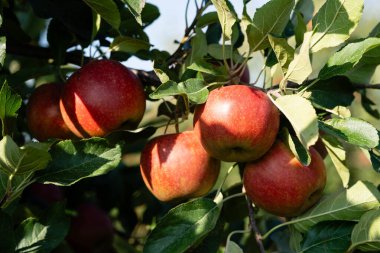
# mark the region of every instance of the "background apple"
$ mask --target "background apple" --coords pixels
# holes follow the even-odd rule
[[[119,62],[111,60],[98,60],[89,63],[72,75],[69,79],[64,89],[60,103],[61,112],[64,120],[73,133],[79,137],[104,136],[108,133],[120,127],[134,128],[138,125],[142,118],[145,110],[145,96],[143,87],[137,77],[129,70]]]
[[[314,148],[310,148],[311,162],[309,166],[302,165],[286,145],[278,140],[269,151],[260,160],[246,164],[244,171],[244,177],[243,181],[246,192],[255,205],[275,215],[289,217],[296,216],[304,212],[317,202],[320,198],[326,183],[326,169],[323,160],[319,154]]]
[[[113,226],[111,219],[108,217],[107,213],[95,205],[89,203],[85,203],[80,205],[77,209],[77,216],[73,217],[71,221],[70,229],[66,239],[68,243],[75,252],[81,253],[88,252],[88,253],[95,252],[111,252],[106,250],[111,247],[114,233]]]
[[[40,141],[43,141],[50,138],[68,139],[74,137],[74,134],[69,129],[62,118],[59,107],[59,102],[63,84],[59,83],[49,83],[37,87],[29,99],[27,106],[27,119],[28,127],[33,136]]]
[[[232,85],[213,90],[210,94],[206,103],[196,107],[194,118],[194,130],[199,137],[204,147],[211,156],[224,161],[233,162],[246,162],[254,160],[260,157],[267,152],[274,142],[278,132],[279,126],[279,111],[263,91],[255,88],[243,85]]]
[[[170,201],[201,196],[207,193],[214,185],[219,174],[220,168],[220,161],[210,157],[204,149],[193,131],[189,131],[181,133],[164,135],[154,138],[148,143],[142,152],[140,166],[142,176],[145,183],[149,190],[161,201]]]
[[[31,201],[44,206],[47,206],[56,202],[63,201],[65,197],[63,189],[61,187],[51,184],[33,183],[25,189],[24,196],[26,196]]]

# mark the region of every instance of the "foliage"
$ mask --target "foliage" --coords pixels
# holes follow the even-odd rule
[[[269,0],[253,14],[249,13],[250,0],[244,1],[242,14],[235,10],[232,0],[194,0],[196,12],[193,22],[189,22],[175,52],[171,54],[152,45],[146,29],[166,11],[144,0],[75,0],[59,1],[37,0],[2,0],[0,6],[0,242],[0,252],[73,252],[66,240],[70,227],[70,218],[80,203],[93,202],[108,213],[112,220],[115,232],[111,252],[179,253],[184,252],[262,252],[261,245],[268,252],[353,252],[380,251],[380,188],[378,184],[380,176],[379,112],[378,101],[370,90],[380,87],[375,83],[380,52],[379,23],[366,38],[354,39],[353,34],[362,19],[365,0],[327,0],[319,7],[317,1]],[[311,163],[309,148],[321,140],[327,151],[328,184],[321,200],[305,213],[286,221],[253,207],[242,192],[242,167],[224,163],[220,179],[214,189],[205,197],[173,203],[159,203],[145,187],[139,171],[139,155],[148,139],[171,129],[188,129],[196,105],[205,103],[211,91],[221,86],[239,83],[247,66],[256,65],[260,57],[265,59],[262,71],[251,76],[250,85],[263,89],[282,114],[280,137],[305,166]],[[48,82],[65,82],[70,75],[92,59],[111,59],[124,62],[132,57],[153,62],[151,71],[134,70],[144,86],[150,109],[137,130],[117,129],[106,136],[83,139],[36,141],[27,127],[26,108],[28,98],[38,85]],[[36,182],[63,187],[65,199],[53,204],[36,199],[29,191]],[[353,149],[360,151],[359,159],[363,169],[358,172],[348,161]],[[45,33],[49,47],[42,46]],[[264,234],[263,240],[259,239],[258,231]]]

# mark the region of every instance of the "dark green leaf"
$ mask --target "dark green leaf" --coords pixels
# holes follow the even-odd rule
[[[221,207],[214,203],[211,199],[201,198],[180,205],[170,210],[166,216],[159,222],[146,241],[143,253],[181,253],[185,251],[196,244],[215,227],[220,213]]]
[[[115,38],[109,48],[113,51],[119,51],[128,53],[132,54],[136,53],[141,50],[149,50],[150,46],[149,42],[147,42],[143,40],[132,38],[124,36],[120,36]]]
[[[217,12],[208,12],[210,13],[206,13],[198,19],[197,23],[197,27],[200,28],[202,28],[211,24],[218,22],[218,16]]]
[[[74,35],[68,31],[66,27],[57,19],[52,19],[49,24],[48,30],[47,33],[47,38],[50,47],[53,52],[56,65],[60,65],[64,63],[64,59],[67,48],[69,48],[71,44],[74,40]]]
[[[200,28],[196,28],[196,35],[192,38],[191,43],[191,49],[192,47],[191,54],[191,63],[198,60],[202,59],[206,54],[207,56],[207,43],[206,36]]]
[[[280,36],[284,29],[290,18],[290,15],[295,3],[294,0],[272,0],[265,4],[261,7],[257,9],[254,15],[252,23],[247,29],[248,40],[250,45],[251,51],[255,51],[265,49],[271,46],[268,39],[268,35],[271,34],[278,36]]]
[[[319,74],[319,79],[327,79],[337,75],[341,75],[352,69],[361,59],[365,53],[374,48],[380,46],[380,38],[368,38],[362,41],[351,43],[347,45],[341,50],[332,55],[329,59],[327,63],[322,69]]]
[[[380,37],[380,23],[378,23],[372,30],[369,35],[369,37]]]
[[[8,117],[15,117],[17,116],[17,112],[21,105],[22,101],[21,97],[17,94],[12,91],[8,85],[6,81],[5,81],[2,86],[0,90],[0,120],[4,120]]]
[[[347,118],[341,119],[336,118],[325,121],[319,121],[319,128],[329,134],[333,135],[342,139],[347,142],[364,148],[369,149],[376,147],[379,143],[379,137],[375,128],[370,124],[360,119],[354,118]]]
[[[145,5],[145,0],[121,0],[124,2],[128,5],[129,9],[135,18],[137,22],[141,25],[142,25],[142,21],[141,14],[143,9]]]
[[[181,91],[182,89],[188,97],[190,101],[196,104],[200,104],[205,103],[208,97],[209,92],[208,90],[208,86],[206,86],[203,80],[195,78],[190,78],[192,79],[187,79],[187,80],[178,84],[178,85]]]
[[[210,63],[209,63],[204,60],[199,60],[194,62],[187,68],[189,69],[204,73],[216,76],[224,76],[228,75],[228,74],[224,65],[217,65]]]
[[[348,78],[340,76],[325,80],[319,81],[312,86],[307,91],[303,93],[303,96],[311,101],[315,107],[325,109],[333,109],[337,106],[350,106],[354,98],[353,94],[354,90],[351,83]]]
[[[14,253],[15,246],[15,242],[14,231],[11,217],[0,209],[0,242],[1,240],[0,247],[0,252],[5,253]]]
[[[336,222],[329,221],[327,222],[322,222],[312,227],[306,234],[304,239],[302,243],[302,252],[307,253],[339,253],[346,252],[350,245],[351,233],[356,223],[354,222]]]
[[[354,31],[358,24],[362,14],[364,2],[364,0],[347,0],[343,1],[339,0],[329,0],[319,9],[318,13],[314,16],[313,21],[314,34],[312,39],[311,46],[312,52],[318,51],[324,48],[339,46],[350,37],[350,34]]]
[[[374,153],[374,151],[370,151],[369,154],[370,152],[370,158],[372,165],[373,168],[376,172],[380,173],[380,155]]]
[[[371,99],[366,96],[366,93],[364,89],[361,93],[361,104],[367,113],[369,113],[369,114],[377,119],[380,119],[380,114],[378,110],[376,109],[376,105]]]
[[[161,84],[156,90],[152,92],[149,96],[152,99],[160,99],[168,96],[172,96],[180,94],[182,94],[183,93],[179,90],[178,85],[176,82],[170,80],[166,82]]]
[[[296,11],[296,24],[294,29],[296,42],[296,46],[298,46],[302,44],[304,37],[304,33],[307,31],[305,22],[304,21],[303,15],[298,11]]]
[[[47,213],[44,217],[40,219],[34,218],[29,218],[23,221],[16,231],[16,237],[17,241],[16,252],[21,253],[31,252],[48,253],[58,246],[64,239],[69,230],[70,222],[66,216],[62,205],[56,205],[49,209]]]
[[[308,151],[302,144],[297,137],[290,135],[288,129],[284,128],[284,129],[281,134],[282,139],[285,144],[289,147],[292,152],[299,161],[306,166],[310,165],[311,159],[310,155]]]
[[[89,6],[97,13],[108,23],[115,29],[118,30],[120,25],[120,14],[118,9],[117,6],[113,0],[82,0]]]
[[[65,140],[60,142],[51,148],[50,152],[52,157],[52,161],[45,170],[41,171],[37,176],[38,181],[48,183],[52,183],[58,185],[70,185],[84,178],[96,176],[104,174],[113,169],[119,164],[121,157],[121,147],[118,145],[114,146],[110,146],[105,139],[99,138],[92,138],[78,141]]]

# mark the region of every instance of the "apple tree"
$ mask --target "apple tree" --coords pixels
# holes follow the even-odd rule
[[[380,23],[364,36],[355,36],[363,21],[363,9],[372,7],[368,0],[270,0],[253,11],[252,1],[204,0],[182,1],[186,7],[195,6],[196,14],[182,13],[187,22],[181,38],[176,38],[176,49],[171,53],[153,45],[147,28],[166,12],[152,3],[140,0],[0,0],[0,252],[48,252],[183,253],[300,252],[309,253],[380,252],[380,120],[379,105]],[[130,64],[130,58],[150,62],[150,70],[138,69]]]

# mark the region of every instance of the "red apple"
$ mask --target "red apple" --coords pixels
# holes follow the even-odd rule
[[[244,171],[244,177],[243,181],[246,192],[255,205],[269,212],[279,216],[291,217],[299,215],[311,207],[320,199],[326,183],[326,169],[322,158],[314,148],[310,148],[311,162],[309,166],[302,165],[287,146],[278,140],[269,151],[259,160],[246,164]]]
[[[154,138],[147,144],[142,152],[141,157],[140,168],[143,179],[147,187],[158,200],[165,201],[169,201],[197,197],[204,195],[213,187],[219,174],[220,168],[220,161],[210,157],[204,149],[193,131],[187,131],[182,133],[165,135]]]
[[[89,63],[72,75],[69,79],[64,89],[60,103],[61,112],[64,120],[72,132],[79,137],[104,136],[110,132],[121,127],[133,128],[137,127],[143,116],[145,109],[145,96],[143,87],[137,77],[127,68],[118,62],[110,60],[97,60]]]
[[[77,210],[77,215],[71,219],[71,225],[66,239],[68,243],[74,251],[80,253],[89,252],[105,252],[100,250],[100,249],[104,250],[111,246],[114,233],[113,226],[112,222],[105,211],[93,204],[86,203],[80,205]]]
[[[243,85],[232,85],[216,89],[211,92],[206,103],[196,107],[194,118],[194,130],[200,139],[204,147],[209,154],[214,157],[221,160],[231,162],[248,162],[259,158],[267,152],[274,142],[279,129],[279,111],[264,92],[255,88]]]
[[[41,141],[51,138],[68,139],[74,137],[74,134],[69,129],[62,118],[59,107],[59,102],[63,84],[57,83],[49,83],[40,86],[35,89],[28,101],[26,114],[28,127],[32,135],[37,139]]]
[[[62,188],[58,186],[51,184],[34,183],[32,184],[26,188],[25,192],[30,198],[30,199],[34,200],[39,203],[46,205],[52,204],[56,202],[63,201],[64,199],[64,192]]]

